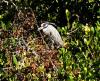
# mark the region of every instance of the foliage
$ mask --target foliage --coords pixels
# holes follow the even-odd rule
[[[29,0],[15,0],[17,1],[12,0],[6,1],[8,0],[4,0],[0,1],[0,15],[3,15],[4,16],[3,20],[5,21],[13,19],[11,17],[11,16],[13,17],[15,12],[19,10],[19,9],[23,9],[31,7],[34,11],[36,15],[37,20],[40,24],[41,21],[51,21],[57,23],[57,25],[62,26],[68,25],[67,24],[66,14],[65,12],[67,8],[69,10],[71,14],[70,14],[71,16],[70,21],[71,25],[72,23],[76,18],[76,15],[80,16],[79,17],[79,21],[84,24],[88,23],[93,24],[95,24],[98,19],[100,22],[99,18],[100,20],[100,4],[99,6],[100,1],[98,0],[70,0],[72,1],[68,0],[67,1],[65,0],[48,0],[50,1],[42,0],[33,0],[35,1]]]
[[[74,35],[70,38],[71,39],[66,41],[69,42],[70,42],[69,47],[67,49],[63,48],[62,48],[59,50],[60,54],[60,59],[63,63],[62,67],[59,68],[61,69],[59,75],[60,73],[60,76],[66,77],[64,78],[69,80],[67,81],[76,81],[81,80],[90,81],[88,80],[93,81],[98,81],[99,79],[98,74],[99,76],[100,72],[96,69],[100,67],[98,63],[99,63],[100,57],[99,59],[100,53],[100,43],[98,39],[100,39],[98,32],[98,26],[100,23],[100,22],[97,22],[96,24],[98,23],[98,25],[96,25],[95,28],[91,26],[87,25],[81,25],[81,28],[79,33],[75,32]],[[97,33],[98,35],[97,37]],[[96,63],[96,67],[95,65]]]
[[[98,0],[47,0],[1,0],[0,3],[0,81],[66,81],[64,80],[71,81],[99,81],[100,69],[100,19],[100,4],[99,6],[100,1]],[[57,49],[46,49],[46,47],[44,43],[37,30],[37,24],[39,24],[44,21],[47,21],[54,22],[60,27],[57,27],[57,28],[62,37],[64,42],[65,42],[65,47]]]

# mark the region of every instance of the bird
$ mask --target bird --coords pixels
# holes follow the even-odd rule
[[[64,44],[62,39],[59,33],[55,27],[56,27],[56,24],[54,23],[48,22],[44,22],[42,23],[41,24],[41,25],[38,29],[38,31],[42,30],[44,35],[46,35],[52,43],[54,46],[55,44],[57,48],[63,47]]]

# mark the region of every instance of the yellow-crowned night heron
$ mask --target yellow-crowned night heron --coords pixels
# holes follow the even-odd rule
[[[42,30],[45,36],[46,34],[52,42],[52,44],[56,44],[57,48],[62,47],[63,47],[64,44],[61,37],[59,33],[55,27],[55,24],[53,23],[47,22],[43,22],[45,23],[42,23],[40,28],[38,28],[38,30]]]

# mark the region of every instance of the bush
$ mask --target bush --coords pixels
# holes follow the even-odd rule
[[[31,1],[31,0],[24,0],[13,1],[15,0],[10,1],[2,0],[4,1],[0,1],[0,80],[3,81],[42,81],[40,80],[47,81],[45,80],[52,81],[61,81],[65,80],[70,81],[97,81],[99,80],[100,70],[99,72],[100,65],[99,67],[100,61],[100,19],[100,9],[99,0],[86,0],[88,1],[80,0],[76,1],[76,0],[69,1],[61,0],[52,0],[48,1],[44,0],[35,0]],[[55,22],[58,26],[57,28],[61,35],[65,44],[65,48],[55,49],[51,50],[51,49],[48,50],[44,44],[44,43],[37,30],[37,24],[40,24],[42,21],[46,21]],[[37,23],[36,22],[37,19]]]

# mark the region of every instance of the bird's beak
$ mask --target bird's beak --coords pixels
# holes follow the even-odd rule
[[[43,29],[43,27],[39,27],[38,30],[39,31]]]

